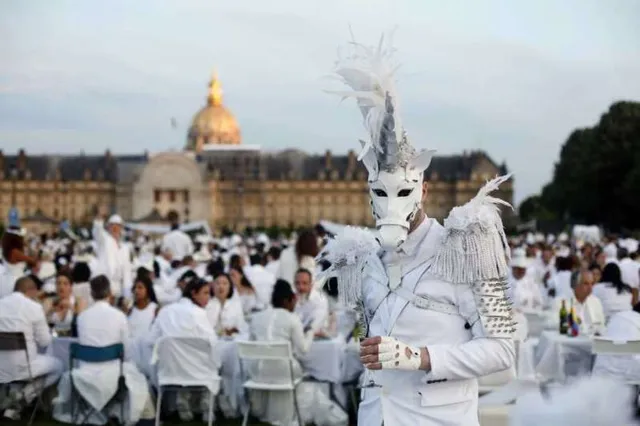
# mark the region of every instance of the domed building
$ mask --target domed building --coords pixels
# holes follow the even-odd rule
[[[240,129],[236,120],[232,113],[223,106],[223,93],[220,82],[216,73],[214,73],[209,84],[209,90],[207,98],[207,104],[197,112],[193,119],[190,127],[188,131],[186,149],[197,152],[201,152],[206,145],[239,145],[241,141]]]
[[[184,221],[207,221],[214,233],[224,227],[239,230],[248,227],[296,227],[313,225],[322,220],[358,225],[373,225],[369,201],[366,171],[352,150],[344,155],[335,155],[329,151],[311,155],[294,148],[276,152],[264,152],[259,145],[242,144],[239,125],[232,113],[223,106],[221,84],[215,72],[209,84],[206,105],[195,114],[187,134],[186,149],[182,152],[163,152],[138,155],[113,155],[108,150],[102,155],[29,155],[22,149],[15,155],[7,155],[0,151],[0,218],[6,220],[8,210],[14,205],[25,220],[29,218],[32,232],[54,230],[64,219],[74,224],[89,224],[98,208],[116,211],[126,220],[133,222],[154,223],[162,221],[169,211],[176,210]],[[434,158],[424,177],[429,180],[429,196],[424,206],[429,216],[442,220],[453,207],[467,202],[490,177],[507,172],[506,165],[497,165],[484,151]],[[496,196],[509,202],[513,201],[513,180],[502,185]]]

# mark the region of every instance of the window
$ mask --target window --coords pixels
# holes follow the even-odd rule
[[[176,191],[174,190],[170,190],[169,193],[169,198],[172,203],[176,201]]]
[[[159,203],[161,198],[161,192],[158,190],[154,190],[154,197],[155,203]]]
[[[189,203],[189,192],[188,190],[184,190],[183,193],[183,198],[185,203]]]

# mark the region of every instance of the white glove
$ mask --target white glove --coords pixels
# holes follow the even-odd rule
[[[378,358],[383,370],[384,369],[413,370],[419,370],[421,365],[421,352],[419,348],[413,347],[405,344],[392,337],[384,336],[386,337],[381,337],[381,342],[378,347]]]

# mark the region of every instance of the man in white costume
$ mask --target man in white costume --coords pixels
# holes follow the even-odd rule
[[[389,62],[393,50],[381,41],[377,47],[368,47],[352,42],[350,55],[338,61],[336,74],[354,91],[335,92],[343,97],[355,97],[364,117],[369,136],[359,157],[367,168],[373,214],[376,220],[376,235],[367,230],[348,227],[326,246],[322,256],[333,265],[328,271],[337,275],[340,301],[359,310],[366,337],[361,343],[361,361],[367,369],[357,423],[369,426],[422,426],[437,425],[478,426],[478,377],[510,368],[515,358],[512,336],[515,326],[506,293],[508,266],[507,244],[497,205],[505,202],[489,196],[508,176],[489,182],[476,197],[464,206],[455,208],[442,225],[426,216],[422,208],[427,195],[427,185],[423,181],[423,173],[430,163],[433,151],[418,152],[410,145],[397,113],[393,76],[395,66]]]
[[[122,241],[124,224],[122,219],[119,215],[115,214],[108,218],[105,230],[104,221],[104,214],[94,220],[92,233],[96,244],[96,252],[100,271],[91,271],[96,275],[104,274],[108,278],[111,285],[111,293],[116,298],[123,296],[131,300],[132,274],[132,266],[129,246]]]

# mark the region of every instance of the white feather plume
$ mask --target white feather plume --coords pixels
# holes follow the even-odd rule
[[[378,158],[391,154],[394,158],[391,163],[403,165],[415,155],[415,151],[407,142],[398,110],[397,93],[395,83],[395,73],[398,67],[393,58],[395,50],[392,46],[392,32],[386,36],[382,34],[377,47],[370,47],[352,40],[348,45],[346,51],[339,52],[339,56],[336,66],[335,72],[341,81],[352,89],[351,90],[335,91],[326,91],[340,96],[344,99],[349,98],[355,98],[362,113],[365,127],[369,134],[370,139],[363,148],[359,158],[362,158],[368,149],[373,149]],[[391,105],[394,137],[382,134],[385,121],[389,124],[388,109],[389,111],[388,99]],[[384,140],[393,139],[392,147],[384,147]]]
[[[464,205],[453,208],[449,215],[444,222],[446,233],[442,248],[437,255],[433,270],[435,274],[451,282],[458,283],[472,283],[506,277],[509,265],[509,250],[500,215],[499,205],[512,206],[507,202],[488,194],[499,189],[499,185],[511,178],[510,174],[490,180],[478,193],[474,198]]]
[[[376,253],[380,247],[372,232],[365,228],[346,226],[335,238],[330,240],[319,255],[317,260],[325,260],[331,263],[331,267],[320,274],[321,277],[335,275],[338,279],[338,296],[341,303],[348,307],[354,307],[362,298],[362,270],[369,256]]]
[[[601,377],[586,377],[568,386],[552,389],[547,397],[536,392],[525,396],[519,399],[510,415],[509,426],[536,426],[540,425],[549,426],[617,426],[638,425],[632,418],[633,414],[633,393],[630,387],[607,378]]]

